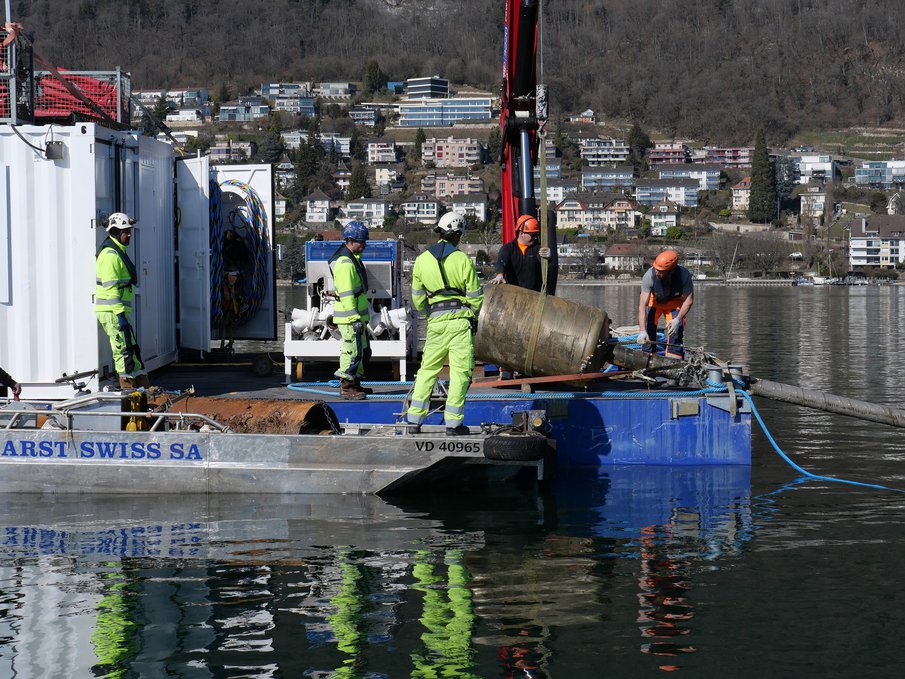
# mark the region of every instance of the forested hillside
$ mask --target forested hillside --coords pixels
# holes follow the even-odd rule
[[[781,142],[798,130],[905,122],[905,4],[899,0],[548,0],[544,2],[542,67],[544,80],[551,86],[554,113],[592,108],[604,116],[636,120],[661,132],[719,143],[750,143],[758,126],[765,126],[769,143]],[[132,72],[136,88],[207,85],[214,93],[225,83],[235,93],[266,80],[359,79],[366,63],[373,58],[392,80],[435,73],[497,92],[501,71],[504,0],[12,0],[14,16],[34,32],[38,49],[64,67],[109,69],[118,65]]]

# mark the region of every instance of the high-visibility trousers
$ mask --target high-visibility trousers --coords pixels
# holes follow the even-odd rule
[[[678,313],[681,305],[681,300],[677,306],[660,305],[648,307],[647,312],[645,329],[650,339],[656,341],[658,324],[661,316],[669,323]],[[684,358],[684,348],[683,344],[685,320],[684,318],[673,335],[668,336],[664,350],[665,357]],[[656,343],[643,345],[642,350],[652,353],[656,353]]]
[[[97,312],[96,316],[101,326],[109,338],[116,372],[121,377],[137,377],[146,373],[134,329],[130,322],[126,330],[120,330],[117,315],[110,312]],[[131,320],[128,313],[125,318]]]
[[[449,378],[448,395],[444,412],[444,422],[447,427],[457,427],[463,423],[465,398],[474,370],[474,342],[470,319],[466,318],[446,318],[440,317],[429,322],[420,368],[417,374],[413,390],[411,404],[407,412],[407,421],[416,424],[421,424],[429,411],[431,395],[438,375],[448,356],[449,362]]]
[[[339,368],[334,375],[342,379],[353,380],[364,376],[365,366],[370,357],[371,353],[366,325],[362,321],[362,332],[356,332],[353,328],[353,324],[342,324],[338,326],[341,332],[342,340],[339,362]]]

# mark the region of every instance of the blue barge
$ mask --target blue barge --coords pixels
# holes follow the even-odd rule
[[[479,387],[469,392],[465,410],[465,425],[511,422],[514,412],[543,411],[552,426],[551,437],[557,442],[557,462],[562,465],[618,465],[629,464],[678,465],[751,465],[751,413],[749,404],[739,397],[715,390],[642,391],[620,387],[594,392],[558,391],[529,394]],[[298,393],[327,400],[341,422],[394,423],[400,421],[407,389],[400,383],[393,389],[381,389],[386,383],[374,383],[377,392],[364,401],[345,401],[335,398],[336,388],[332,383],[298,383],[290,386]],[[432,412],[425,424],[442,424],[442,412]]]

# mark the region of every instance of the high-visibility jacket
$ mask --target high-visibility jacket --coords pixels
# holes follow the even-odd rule
[[[334,323],[338,325],[351,324],[357,321],[367,322],[369,318],[369,302],[367,297],[368,283],[367,272],[359,254],[352,253],[344,243],[334,254],[329,261],[334,281],[335,292],[338,298],[334,308],[333,317]]]
[[[97,313],[106,312],[117,314],[124,313],[131,315],[134,296],[134,287],[137,283],[137,273],[134,265],[126,252],[126,246],[109,237],[102,242],[96,257],[96,277],[95,308]]]
[[[483,291],[478,280],[475,268],[470,258],[451,244],[442,240],[417,257],[413,268],[412,301],[416,309],[420,311],[427,310],[429,322],[438,318],[476,318],[484,300]]]

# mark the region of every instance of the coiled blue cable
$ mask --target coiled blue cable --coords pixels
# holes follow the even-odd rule
[[[210,181],[210,194],[211,302],[211,325],[219,326],[223,320],[222,297],[221,289],[223,282],[224,266],[223,245],[226,234],[222,212],[222,187],[229,186],[240,189],[247,209],[236,211],[235,215],[241,220],[242,231],[234,230],[243,240],[253,259],[251,271],[242,277],[242,297],[248,303],[242,306],[242,313],[236,321],[240,325],[251,319],[261,307],[268,288],[268,275],[271,252],[266,209],[258,193],[247,183],[232,179],[217,184],[214,180]]]

